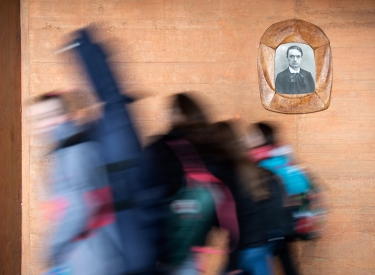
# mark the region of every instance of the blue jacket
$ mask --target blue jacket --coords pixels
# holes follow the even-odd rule
[[[80,61],[87,73],[98,97],[104,104],[104,110],[101,118],[91,132],[91,139],[100,144],[113,193],[116,211],[118,229],[121,233],[121,245],[126,262],[126,273],[131,274],[153,274],[157,259],[160,215],[158,210],[160,197],[153,187],[153,183],[147,175],[147,167],[144,163],[144,156],[129,113],[125,104],[132,101],[126,94],[121,91],[106,59],[106,55],[100,45],[91,42],[89,36],[91,35],[88,29],[84,29],[76,33],[78,37],[74,42],[78,42],[79,46],[75,48]]]
[[[107,176],[98,145],[94,142],[85,140],[81,131],[71,121],[59,126],[54,134],[59,147],[53,152],[53,156],[56,160],[54,168],[53,180],[51,188],[51,196],[55,211],[54,216],[54,228],[52,236],[49,242],[50,258],[53,266],[67,266],[71,275],[117,275],[124,274],[125,268],[125,263],[119,242],[119,235],[115,223],[115,215],[113,209],[113,202]]]

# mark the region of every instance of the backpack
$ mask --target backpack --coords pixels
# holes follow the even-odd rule
[[[231,237],[231,247],[234,248],[237,244],[239,233],[234,200],[230,191],[223,183],[209,172],[192,145],[187,140],[167,141],[168,146],[172,149],[182,164],[184,172],[184,176],[181,188],[172,197],[168,198],[166,205],[166,211],[164,231],[164,235],[168,237],[164,245],[164,262],[171,264],[177,265],[182,263],[192,251],[197,251],[205,242],[206,237],[211,228],[216,216],[221,227],[227,229]]]
[[[323,200],[322,193],[313,185],[306,193],[299,196],[300,204],[296,207],[290,211],[292,216],[293,226],[293,232],[292,237],[304,240],[309,240],[314,239],[320,236],[322,231],[322,227],[324,223],[326,214],[326,207]]]
[[[297,165],[293,165],[288,157],[284,156],[277,156],[266,159],[259,162],[259,166],[268,170],[277,175],[281,180],[285,189],[286,193],[290,196],[307,193],[311,186],[308,178],[305,172]]]
[[[297,239],[308,240],[316,238],[320,235],[323,222],[325,218],[325,208],[322,201],[321,193],[312,182],[305,171],[300,167],[292,163],[287,155],[279,155],[261,160],[258,164],[259,166],[268,170],[277,175],[285,192],[284,197],[285,207],[284,205],[285,221],[285,225],[284,232],[285,236],[291,239]]]

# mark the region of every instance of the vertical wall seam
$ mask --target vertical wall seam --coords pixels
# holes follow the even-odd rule
[[[21,186],[22,198],[22,228],[21,235],[22,233],[21,254],[21,274],[26,275],[30,274],[30,193],[30,131],[27,104],[29,97],[29,85],[30,79],[29,66],[30,62],[29,55],[29,23],[28,0],[21,0],[20,3],[21,38],[21,97],[22,119],[21,135],[22,157],[21,159],[22,163],[22,177],[21,181],[22,187]]]

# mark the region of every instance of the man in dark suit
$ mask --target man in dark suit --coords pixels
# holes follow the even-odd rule
[[[300,94],[311,93],[315,91],[315,83],[310,72],[303,70],[300,66],[301,60],[302,62],[303,53],[301,48],[297,46],[292,46],[287,49],[287,56],[289,67],[285,70],[279,73],[276,78],[276,92],[283,94]]]

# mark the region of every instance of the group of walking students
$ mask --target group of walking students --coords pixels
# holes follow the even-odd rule
[[[210,123],[199,103],[186,92],[172,96],[170,115],[171,129],[167,134],[155,138],[153,142],[145,148],[141,147],[126,106],[133,101],[118,86],[101,47],[90,40],[92,36],[88,29],[77,31],[73,49],[88,75],[99,99],[103,104],[102,116],[94,122],[79,125],[75,123],[63,94],[55,91],[36,97],[31,106],[31,114],[34,132],[47,136],[56,145],[51,153],[55,157],[49,205],[53,213],[53,234],[48,239],[48,255],[49,269],[46,274],[95,275],[165,274],[176,275],[211,274],[238,274],[265,275],[274,274],[272,260],[278,256],[286,275],[299,274],[293,262],[289,248],[290,240],[315,238],[319,230],[323,210],[318,189],[307,175],[294,161],[289,147],[278,145],[276,129],[268,123],[256,123],[249,126],[244,138],[238,139],[230,122]],[[221,260],[215,269],[209,263],[209,255],[221,255]],[[209,238],[216,231],[216,238]]]

